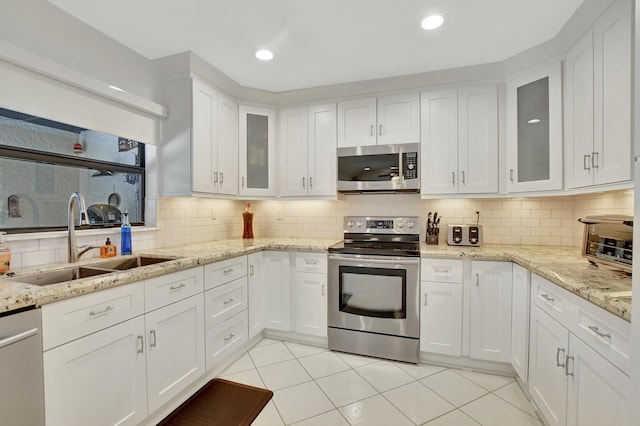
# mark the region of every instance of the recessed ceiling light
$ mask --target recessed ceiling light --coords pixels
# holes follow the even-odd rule
[[[526,123],[532,124],[536,124],[541,122],[541,120],[539,119],[531,119]]]
[[[274,52],[268,49],[257,49],[254,54],[257,59],[264,61],[269,61],[273,59],[275,55],[274,56]]]
[[[113,85],[111,85],[107,86],[113,90],[120,92],[125,92],[124,90],[117,86]]]
[[[440,13],[436,13],[438,14],[433,14],[426,17],[421,21],[421,27],[425,30],[433,30],[439,28],[444,23],[446,15]]]

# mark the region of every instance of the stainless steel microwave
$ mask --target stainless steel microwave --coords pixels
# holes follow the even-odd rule
[[[337,186],[338,192],[419,192],[420,188],[419,163],[419,143],[383,145],[338,148],[337,153],[338,173]]]

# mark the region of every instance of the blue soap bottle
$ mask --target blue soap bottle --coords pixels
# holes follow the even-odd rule
[[[131,229],[131,226],[129,222],[128,213],[126,209],[124,213],[124,218],[121,227],[121,255],[127,255],[132,254]]]

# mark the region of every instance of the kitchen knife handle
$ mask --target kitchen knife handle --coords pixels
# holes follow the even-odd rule
[[[591,155],[589,154],[584,154],[583,163],[583,168],[588,171],[592,169],[591,168],[589,165],[590,159],[591,159]]]

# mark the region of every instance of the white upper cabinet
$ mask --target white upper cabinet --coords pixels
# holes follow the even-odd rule
[[[495,84],[490,84],[421,93],[421,100],[421,154],[422,172],[421,191],[423,195],[461,193],[494,193],[498,191],[498,119],[497,88]]]
[[[275,110],[251,106],[240,105],[239,110],[239,172],[240,182],[239,195],[253,197],[275,196]]]
[[[632,164],[631,121],[631,22],[630,3],[625,0],[620,0],[613,4],[593,26],[570,50],[565,61],[565,180],[567,188],[572,188],[630,180]]]
[[[561,64],[557,62],[537,66],[506,81],[506,121],[505,125],[506,141],[506,186],[508,192],[524,192],[562,189],[562,111]]]
[[[279,196],[331,196],[336,197],[336,104],[331,104],[285,109],[280,112],[278,149],[279,153]]]
[[[162,146],[163,168],[163,194],[168,196],[183,195],[213,195],[220,194],[233,196],[237,195],[237,169],[238,147],[237,104],[233,99],[219,92],[205,81],[195,77],[167,82],[164,85],[166,100],[172,114],[166,119],[164,141]]]
[[[419,94],[412,94],[394,95],[376,98],[370,98],[338,102],[338,147],[351,147],[382,144],[394,144],[418,142],[420,138],[420,107]]]

